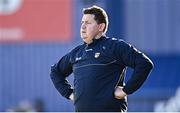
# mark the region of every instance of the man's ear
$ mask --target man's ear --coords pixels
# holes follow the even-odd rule
[[[102,31],[103,32],[105,28],[105,23],[101,23],[100,25],[99,23],[99,31]]]

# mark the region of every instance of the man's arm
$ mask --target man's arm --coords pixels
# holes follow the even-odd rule
[[[144,54],[136,49],[132,46],[123,41],[119,41],[116,46],[116,54],[119,59],[119,61],[125,65],[126,66],[128,66],[134,69],[133,74],[132,72],[131,78],[127,81],[126,85],[121,89],[123,90],[119,89],[120,90],[125,92],[121,92],[122,96],[123,94],[125,95],[131,94],[141,87],[143,83],[144,83],[148,76],[151,71],[152,67],[153,69],[153,64],[151,60]]]
[[[63,57],[61,59],[57,64],[55,64],[51,67],[51,71],[50,76],[53,83],[55,87],[61,95],[67,98],[67,99],[71,99],[69,98],[72,93],[73,93],[73,89],[69,83],[66,78],[68,76],[72,73],[72,67],[70,61],[70,54],[68,54]]]

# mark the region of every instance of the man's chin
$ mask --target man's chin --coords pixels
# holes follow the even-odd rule
[[[84,41],[87,40],[87,37],[82,37],[80,38]]]
[[[85,42],[87,42],[87,40],[85,39],[81,39]]]
[[[83,42],[87,43],[88,42],[87,38],[82,38]]]

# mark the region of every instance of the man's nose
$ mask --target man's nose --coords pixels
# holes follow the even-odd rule
[[[82,24],[82,29],[85,29],[86,27],[86,25],[84,24]]]

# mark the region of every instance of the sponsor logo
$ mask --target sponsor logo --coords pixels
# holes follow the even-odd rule
[[[76,57],[75,61],[78,61],[82,59],[82,57]]]

